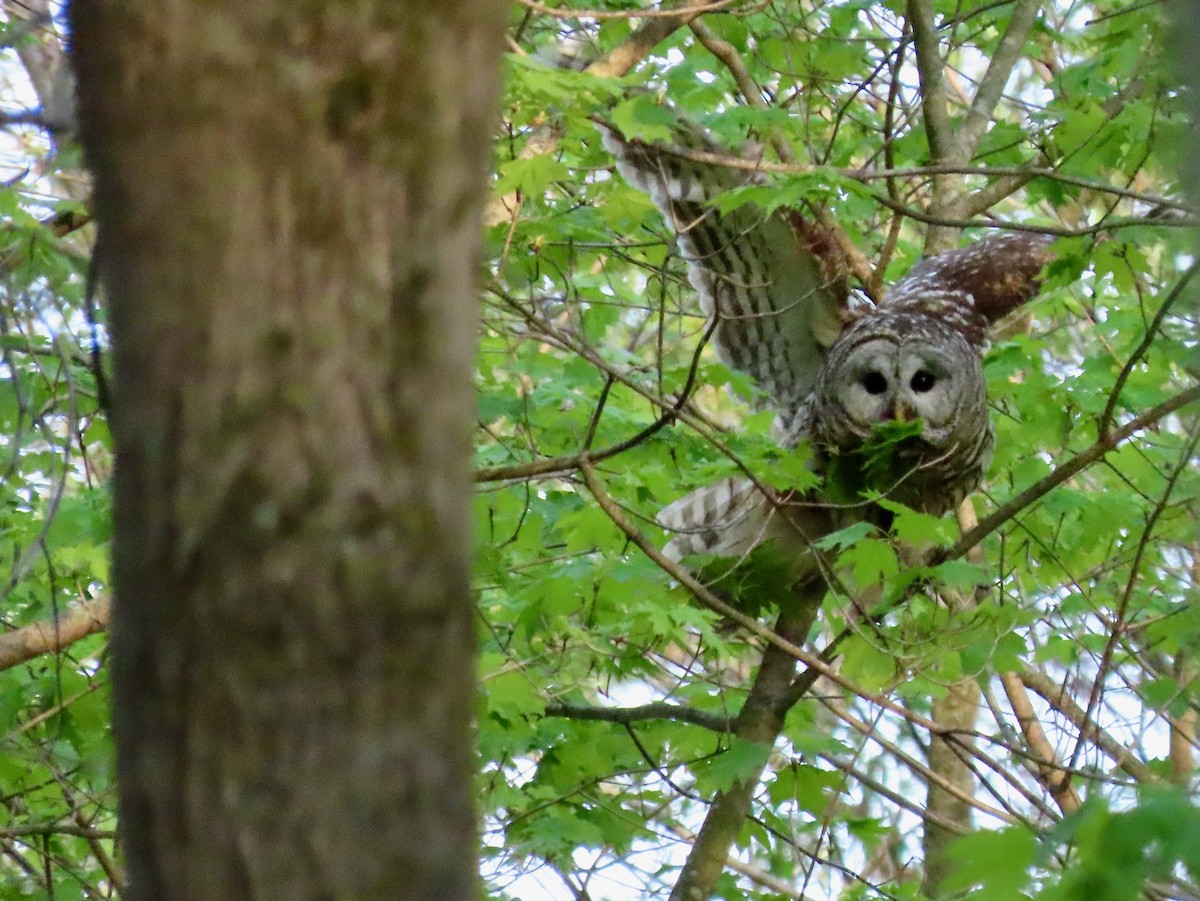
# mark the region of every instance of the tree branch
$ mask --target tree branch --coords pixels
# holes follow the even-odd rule
[[[1149,219],[1145,217],[1117,217],[1103,218],[1097,223],[1076,228],[1065,228],[991,219],[966,218],[953,214],[927,213],[917,208],[898,203],[877,192],[872,192],[872,198],[884,206],[913,220],[934,226],[950,229],[981,228],[1006,229],[1069,237],[1078,237],[1113,231],[1127,227],[1154,225],[1161,227],[1191,228],[1200,226],[1200,216],[1174,216]],[[926,253],[934,253],[931,248]]]
[[[748,105],[757,109],[768,109],[761,91],[733,46],[719,38],[701,22],[693,21],[689,26],[697,38],[730,72]],[[834,238],[850,272],[873,300],[879,300],[875,293],[878,282],[873,268],[863,252],[824,207],[818,204],[811,204],[810,208],[824,230]],[[796,158],[791,146],[776,129],[771,129],[768,138],[778,158],[786,164],[795,164]]]
[[[1037,694],[1072,723],[1079,731],[1081,739],[1090,740],[1132,778],[1143,783],[1154,783],[1160,781],[1156,775],[1130,751],[1088,717],[1083,709],[1057,684],[1044,674],[1035,670],[1023,668],[1017,674],[1024,685]]]
[[[705,10],[720,8],[731,0],[724,0],[716,4],[706,4],[699,0],[687,0],[684,10],[640,11],[636,13],[613,13],[606,17],[645,18],[643,24],[632,32],[625,40],[586,67],[585,72],[599,77],[616,78],[625,75],[660,43]],[[524,160],[554,152],[560,137],[561,124],[557,118],[538,126],[529,136],[518,156]],[[521,205],[520,193],[513,191],[508,194],[490,199],[484,214],[484,222],[492,226],[510,219],[515,228]],[[584,12],[557,10],[549,10],[536,3],[525,3],[532,10],[566,18],[584,16]]]
[[[52,618],[26,626],[0,636],[0,671],[19,665],[43,654],[60,652],[73,643],[107,628],[110,616],[110,600],[106,595],[73,606],[56,618]]]
[[[730,73],[743,97],[751,107],[764,110],[768,105],[763,98],[763,92],[748,70],[734,46],[720,38],[702,21],[696,20],[689,23],[689,28],[704,47],[725,66]],[[786,145],[787,149],[780,154],[776,141],[771,141],[781,159],[794,160],[790,145]]]
[[[941,56],[938,38],[934,24],[933,0],[907,0],[906,15],[914,38],[915,54],[921,90],[921,102],[922,116],[931,158],[936,163],[950,162],[954,159],[949,117],[943,87],[944,62]]]
[[[666,720],[689,723],[722,734],[733,732],[735,723],[734,718],[689,707],[662,702],[656,702],[629,708],[597,706],[560,702],[547,704],[545,710],[546,716],[578,720],[609,722],[624,725],[653,720]]]
[[[752,797],[767,766],[769,755],[764,753],[760,765],[718,794],[713,801],[670,896],[671,901],[702,901],[712,895],[742,826],[750,813]],[[742,740],[773,746],[782,729],[787,712],[794,701],[790,689],[796,660],[787,652],[773,644],[766,648],[753,684],[735,722],[735,734]],[[776,633],[798,644],[803,641],[816,616],[824,590],[821,582],[810,582],[796,590],[796,597],[785,601],[775,628]]]
[[[746,877],[755,883],[769,889],[783,898],[794,899],[794,901],[808,901],[808,897],[783,880],[740,860],[735,855],[730,854],[726,862],[728,868]],[[671,824],[668,828],[676,835],[683,840],[690,843],[695,841],[697,835],[679,824]]]
[[[1000,179],[1007,178],[1019,179],[1019,186],[1036,177],[1115,196],[1156,207],[1174,210],[1200,216],[1200,207],[1186,200],[1152,194],[1065,173],[1054,167],[1033,162],[1017,166],[990,166],[970,164],[942,163],[917,166],[875,168],[853,167],[838,167],[808,163],[770,161],[664,143],[655,146],[659,153],[711,166],[740,171],[787,175],[806,175],[824,173],[866,183],[883,179],[916,178],[944,175],[976,176]],[[911,208],[893,201],[901,212],[907,213]],[[989,187],[984,187],[970,197],[976,198]]]
[[[1017,0],[1008,25],[980,82],[962,125],[957,131],[950,154],[952,159],[964,163],[973,157],[983,136],[986,131],[1014,67],[1020,58],[1027,37],[1041,8],[1042,0]]]
[[[876,744],[921,778],[936,785],[948,795],[956,798],[965,805],[1005,822],[1015,822],[1017,818],[996,807],[984,803],[943,775],[922,763],[894,742],[884,736],[871,724],[864,721],[839,705],[822,698],[821,703],[837,717],[865,738]],[[888,701],[880,705],[934,735],[938,735],[948,742],[956,740],[959,736],[946,730],[937,722]],[[935,814],[934,820],[942,825],[954,823],[951,819]],[[968,737],[977,737],[977,733],[968,733]]]
[[[934,24],[933,0],[907,0],[908,23],[914,38],[915,54],[920,84],[922,119],[929,149],[931,162],[937,165],[957,162],[943,84],[944,65]],[[934,215],[946,215],[960,195],[962,180],[948,175],[937,175],[932,178],[932,197],[928,208]],[[926,232],[925,253],[931,256],[952,248],[955,240],[954,227],[938,224]]]
[[[667,9],[639,9],[623,11],[588,9],[559,9],[546,6],[534,0],[519,0],[521,5],[537,13],[560,19],[594,19],[598,20],[617,19],[630,19],[671,18],[679,15],[678,11]],[[693,10],[695,14],[724,10],[740,0],[717,0],[713,2],[696,4]]]
[[[735,734],[745,741],[773,744],[782,727],[786,713],[798,698],[791,688],[796,659],[804,660],[809,666],[813,682],[820,675],[834,676],[828,664],[799,647],[817,614],[824,589],[821,582],[810,582],[796,589],[796,596],[785,600],[775,630],[766,629],[760,623],[716,597],[685,570],[666,558],[627,519],[623,512],[598,482],[594,469],[585,454],[580,471],[590,492],[610,518],[643,552],[673,576],[707,606],[769,641],[753,685],[735,721]],[[671,895],[672,901],[702,901],[712,894],[734,841],[750,810],[750,801],[767,762],[765,754],[762,766],[717,795]]]
[[[1081,803],[1078,793],[1071,784],[1069,774],[1062,765],[1048,739],[1035,713],[1019,674],[1012,672],[1000,673],[1000,680],[1032,757],[1034,771],[1039,783],[1054,800],[1064,815],[1076,811]]]
[[[986,212],[1002,200],[1010,196],[1035,178],[1034,169],[1001,174],[995,181],[990,182],[978,190],[961,198],[956,210],[959,216],[968,219]]]
[[[1176,465],[1166,479],[1163,491],[1148,516],[1130,564],[1129,575],[1117,606],[1110,631],[1097,663],[1096,673],[1084,712],[1084,720],[1091,721],[1105,689],[1105,682],[1119,642],[1126,629],[1134,588],[1142,571],[1142,561],[1156,526],[1171,499],[1180,477],[1194,465],[1194,454],[1200,438],[1200,428],[1196,428],[1184,449]],[[1070,766],[1074,768],[1082,751],[1084,739],[1082,734],[1070,758]]]
[[[964,737],[976,729],[982,689],[972,676],[967,676],[947,685],[945,696],[932,699],[931,718],[953,738],[953,742],[941,735],[931,734],[926,753],[929,769],[955,786],[957,792],[948,792],[936,781],[927,781],[923,842],[924,860],[922,884],[924,893],[935,898],[939,893],[941,883],[953,865],[947,851],[959,832],[970,832],[972,807],[963,799],[973,797],[975,786],[974,773],[966,754],[978,753],[973,739]],[[963,612],[975,607],[977,593],[963,594],[953,591],[941,592],[941,600],[951,610]],[[960,530],[965,531],[977,524],[977,516],[972,498],[966,498],[958,507],[956,514]],[[968,559],[979,566],[984,562],[981,549],[973,548],[967,552]],[[949,830],[938,822],[939,818],[955,823],[958,830]]]
[[[678,11],[671,15],[660,15],[649,19],[629,35],[624,41],[587,67],[587,73],[601,77],[620,77],[625,75],[660,43],[680,28],[692,21],[706,9],[705,5],[697,2],[686,3],[684,11]]]
[[[999,507],[962,536],[954,545],[942,552],[932,555],[931,565],[958,558],[1021,511],[1030,506],[1054,489],[1067,481],[1114,449],[1125,440],[1176,411],[1200,399],[1200,385],[1194,385],[1100,438],[1092,445]]]

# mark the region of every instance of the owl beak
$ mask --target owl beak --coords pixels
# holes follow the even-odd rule
[[[893,420],[899,422],[907,422],[911,421],[915,418],[913,412],[901,399],[896,399],[893,411]]]

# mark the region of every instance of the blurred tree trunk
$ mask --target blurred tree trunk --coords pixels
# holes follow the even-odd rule
[[[113,670],[122,824],[132,899],[474,899],[477,889],[470,731],[474,687],[471,601],[468,592],[468,465],[477,242],[505,9],[495,1],[308,3],[90,1],[72,7],[82,136],[96,180],[100,272],[108,293],[115,360],[113,428],[117,450]]]

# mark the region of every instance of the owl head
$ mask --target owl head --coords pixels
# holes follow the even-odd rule
[[[960,489],[941,491],[939,486],[960,485],[967,470],[982,471],[991,449],[991,432],[986,409],[986,388],[978,351],[958,331],[933,317],[901,312],[875,314],[850,326],[834,343],[815,386],[811,424],[813,443],[820,453],[839,457],[860,450],[881,425],[893,422],[919,422],[920,433],[901,441],[893,450],[894,458],[885,470],[890,484],[869,485],[901,501],[930,511],[954,506],[965,492]]]

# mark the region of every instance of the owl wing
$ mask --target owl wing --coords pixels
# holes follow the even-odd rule
[[[1053,240],[1051,236],[1030,232],[1004,232],[988,236],[971,245],[920,260],[887,294],[882,305],[886,309],[909,309],[916,313],[937,315],[959,331],[976,347],[982,346],[988,327],[1033,297],[1040,287],[1039,273],[1050,258],[1049,246]]]
[[[729,151],[708,140],[701,132],[681,124],[675,130],[673,146],[626,138],[612,126],[600,125],[605,146],[616,156],[618,170],[630,184],[649,194],[672,225],[704,313],[717,321],[712,338],[721,361],[753,377],[786,417],[795,413],[813,388],[827,349],[840,332],[848,291],[831,239],[797,213],[767,213],[748,203],[725,213],[712,205],[715,198],[733,187],[761,183],[762,175],[694,161],[683,154],[693,150],[729,156]]]

